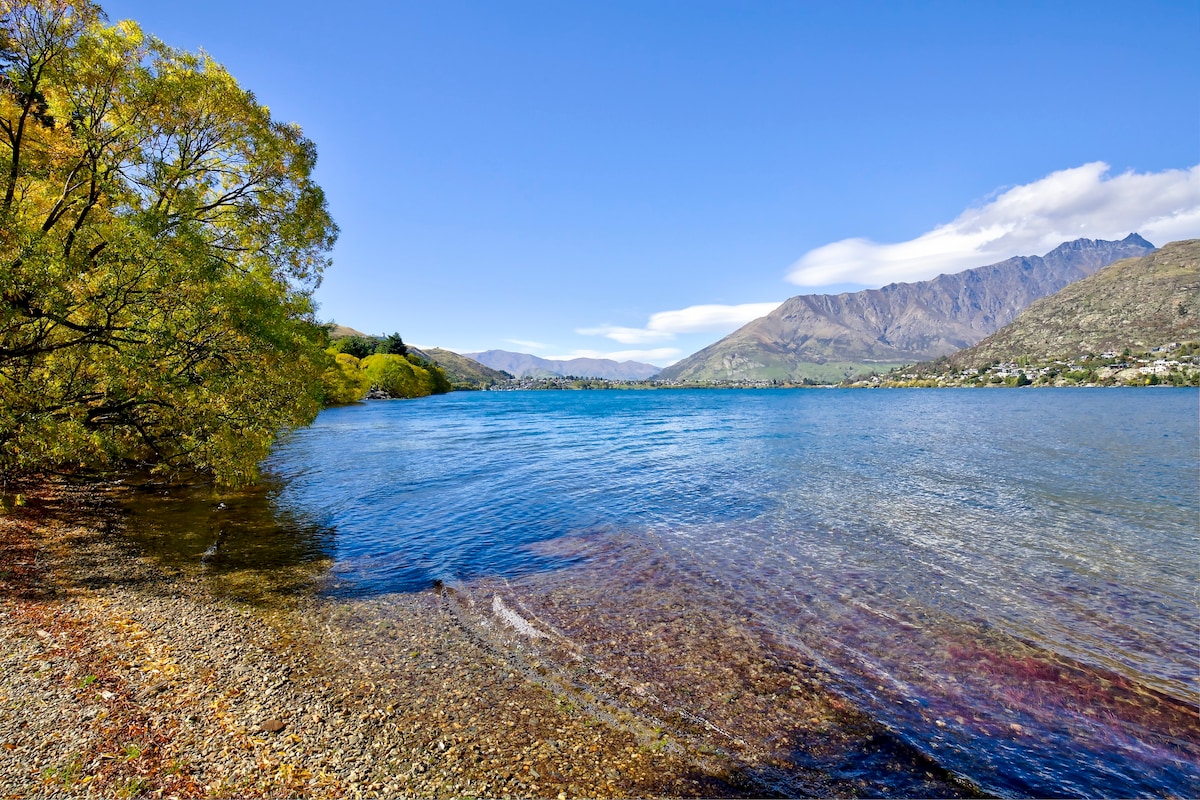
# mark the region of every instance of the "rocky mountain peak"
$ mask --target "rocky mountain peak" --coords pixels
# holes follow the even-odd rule
[[[1010,322],[1030,304],[1118,260],[1146,255],[1154,246],[1135,233],[1119,241],[1082,239],[1066,242],[1042,256],[1018,256],[993,264],[914,283],[895,283],[879,289],[836,295],[799,295],[788,300],[770,314],[752,322],[718,342],[664,370],[659,378],[687,380],[812,380],[837,382],[856,373],[938,358],[974,344]]]
[[[1022,357],[1041,361],[1130,349],[1142,351],[1173,342],[1195,341],[1200,334],[1200,317],[1196,311],[1200,295],[1200,240],[1176,241],[1140,258],[1122,259],[1030,305],[1015,321],[980,342],[951,356],[950,362],[961,367],[973,367],[999,360],[1010,360]]]

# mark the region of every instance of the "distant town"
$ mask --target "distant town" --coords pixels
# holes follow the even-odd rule
[[[1200,343],[1171,342],[1137,354],[1126,349],[1121,352],[1107,351],[1066,360],[1037,361],[1021,358],[1011,361],[997,361],[986,367],[955,369],[944,359],[925,364],[900,368],[883,375],[875,375],[844,383],[849,386],[900,387],[951,386],[1147,386],[1163,385],[1200,386]]]

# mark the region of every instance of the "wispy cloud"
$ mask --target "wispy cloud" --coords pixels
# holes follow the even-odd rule
[[[658,312],[651,315],[645,328],[635,328],[605,325],[575,330],[581,335],[602,336],[624,344],[643,344],[674,339],[676,334],[691,333],[728,333],[749,322],[767,314],[779,306],[779,302],[731,305],[698,305],[676,310]]]
[[[1200,164],[1189,169],[1147,173],[1126,172],[1109,178],[1109,164],[1095,162],[1053,173],[1032,183],[999,190],[986,204],[965,210],[958,218],[909,241],[883,244],[860,238],[842,240],[811,250],[793,265],[787,279],[800,286],[817,287],[846,282],[875,287],[898,281],[918,281],[991,263],[1017,255],[1041,255],[1063,242],[1079,238],[1118,239],[1136,231],[1158,246],[1174,240],[1200,237]]]
[[[610,351],[601,351],[586,349],[579,349],[565,355],[547,356],[552,360],[569,360],[577,358],[608,359],[616,361],[636,361],[655,364],[671,362],[678,359],[683,353],[677,348],[655,348],[657,349]]]
[[[624,344],[641,344],[672,339],[674,334],[668,331],[662,331],[606,325],[596,327],[576,329],[577,334],[589,336],[602,336]]]
[[[659,312],[652,315],[646,327],[651,330],[673,333],[693,333],[730,331],[769,313],[779,306],[782,301],[733,305],[697,305],[678,310]]]
[[[506,339],[503,341],[529,349],[536,350],[544,350],[550,346],[544,343],[533,341],[517,339]]]

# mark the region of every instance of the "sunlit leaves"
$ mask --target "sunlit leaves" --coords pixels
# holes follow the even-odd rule
[[[177,51],[145,34],[132,21],[106,25],[98,6],[85,2],[0,0],[0,403],[0,469],[101,467],[136,462],[170,474],[193,469],[234,483],[248,480],[280,431],[310,421],[323,397],[322,376],[329,365],[324,332],[315,322],[310,295],[320,278],[336,233],[320,188],[310,180],[316,150],[295,125],[279,123],[210,56]]]
[[[326,352],[331,361],[322,374],[323,401],[328,405],[342,405],[352,403],[362,399],[371,386],[370,378],[359,368],[359,359],[346,353]]]
[[[370,380],[372,386],[380,389],[391,397],[402,398],[422,397],[437,393],[442,393],[450,391],[449,383],[444,373],[434,365],[427,368],[411,362],[407,357],[393,354],[376,353],[361,360],[360,367]]]

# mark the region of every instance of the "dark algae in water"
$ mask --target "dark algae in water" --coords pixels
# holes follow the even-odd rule
[[[471,598],[458,604],[481,618],[477,624],[507,631],[511,648],[584,696],[602,698],[612,708],[631,709],[692,752],[716,748],[783,793],[883,796],[937,796],[984,793],[1006,796],[1139,796],[1165,794],[1164,785],[1188,789],[1189,768],[1200,760],[1196,707],[1108,671],[1089,667],[988,629],[958,626],[924,630],[904,669],[893,667],[887,675],[866,668],[869,654],[807,646],[804,637],[781,636],[779,624],[738,599],[745,588],[708,575],[675,552],[651,550],[643,541],[613,541],[575,545],[593,549],[589,567],[501,582],[475,582],[461,589]],[[913,685],[926,671],[949,677],[945,685],[916,692]],[[489,595],[518,612],[529,627],[496,613]],[[1117,753],[1126,766],[1114,771],[1108,754]],[[922,649],[929,635],[940,656]],[[815,790],[815,773],[832,781]]]
[[[548,689],[570,707],[635,732],[648,749],[671,749],[695,758],[715,773],[732,771],[758,796],[976,797],[982,792],[969,781],[955,775],[866,714],[835,689],[831,676],[798,653],[747,625],[751,620],[702,586],[678,583],[680,576],[661,554],[639,558],[623,547],[620,589],[595,581],[586,573],[528,576],[518,581],[478,581],[444,589],[446,607],[465,628],[511,665]],[[601,556],[596,567],[608,571],[615,565]]]

